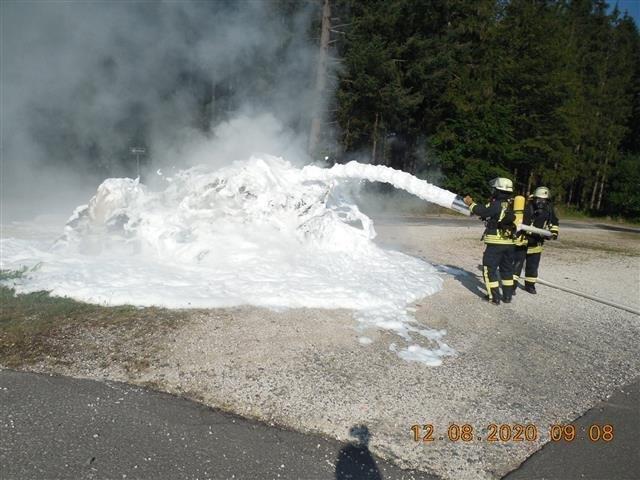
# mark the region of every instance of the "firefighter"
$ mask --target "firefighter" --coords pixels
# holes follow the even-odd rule
[[[491,180],[492,193],[490,201],[485,206],[475,203],[470,196],[465,196],[464,201],[472,213],[481,217],[486,223],[486,228],[483,237],[486,246],[483,256],[483,276],[487,291],[487,299],[495,305],[499,305],[502,299],[506,304],[511,302],[513,287],[513,277],[515,218],[512,207],[513,185],[511,180],[499,177]],[[502,282],[502,297],[500,293],[500,278]]]
[[[547,187],[541,186],[535,189],[534,193],[529,199],[525,208],[523,222],[526,225],[531,225],[540,228],[549,230],[552,235],[552,239],[557,239],[559,231],[559,222],[556,214],[550,201],[550,193]],[[537,294],[535,286],[537,279],[540,260],[544,242],[544,237],[536,234],[528,233],[520,238],[526,239],[526,250],[522,247],[516,254],[516,259],[514,263],[514,278],[517,283],[524,264],[525,267],[525,283],[524,290],[532,294]]]

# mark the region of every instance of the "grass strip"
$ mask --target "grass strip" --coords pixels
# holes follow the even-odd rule
[[[178,322],[186,318],[187,310],[169,310],[155,307],[141,308],[129,305],[111,307],[80,302],[69,298],[52,296],[46,291],[23,294],[17,294],[13,288],[0,285],[0,364],[13,368],[36,363],[41,360],[61,357],[78,347],[72,340],[80,332],[105,328],[126,330],[126,337],[137,336],[141,337],[150,332],[155,332],[163,328],[174,328]],[[0,280],[20,278],[24,271],[6,271],[0,271]]]

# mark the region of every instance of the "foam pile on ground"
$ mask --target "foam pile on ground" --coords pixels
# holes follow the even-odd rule
[[[166,179],[166,188],[154,192],[133,179],[106,179],[87,206],[78,207],[66,225],[64,235],[51,246],[34,240],[2,238],[2,269],[32,268],[23,278],[13,281],[18,292],[49,290],[54,294],[100,304],[205,308],[234,306],[246,304],[273,308],[302,307],[355,309],[362,335],[371,327],[395,331],[406,345],[402,347],[390,346],[403,358],[435,365],[453,351],[441,341],[443,332],[418,327],[407,308],[410,303],[439,290],[443,281],[431,265],[402,253],[384,250],[372,243],[375,233],[371,220],[334,189],[336,179],[348,177],[344,172],[334,175],[316,167],[298,169],[282,159],[264,156],[212,171],[204,167],[191,168]],[[367,337],[361,336],[361,344],[369,343]]]

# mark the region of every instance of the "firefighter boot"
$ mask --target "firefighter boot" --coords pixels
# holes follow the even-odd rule
[[[525,282],[525,288],[524,286],[525,291],[532,294],[536,294],[537,292],[536,293],[535,283],[531,282]]]
[[[486,298],[493,304],[495,305],[499,305],[501,300],[500,301],[501,297],[500,290],[497,286],[496,288],[491,288],[491,297],[487,296]]]
[[[503,286],[503,294],[502,301],[505,303],[511,303],[512,299],[513,292],[515,291],[515,283],[514,286]]]

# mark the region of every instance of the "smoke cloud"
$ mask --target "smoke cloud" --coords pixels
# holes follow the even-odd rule
[[[149,170],[161,166],[183,167],[199,163],[222,165],[259,151],[284,156],[295,163],[307,163],[305,148],[311,110],[315,62],[318,48],[309,32],[319,17],[319,4],[314,1],[195,1],[125,2],[2,1],[1,99],[3,220],[40,212],[57,205],[63,208],[85,201],[102,179],[115,176],[135,176],[135,160],[129,149],[137,145],[148,150],[142,164]]]

